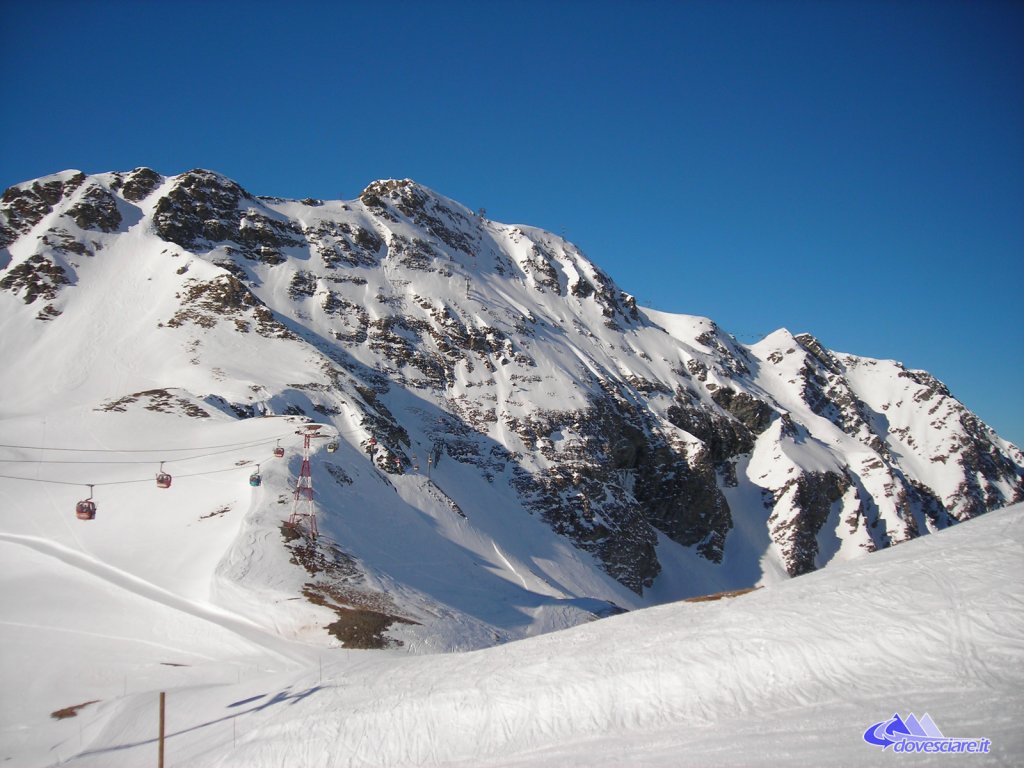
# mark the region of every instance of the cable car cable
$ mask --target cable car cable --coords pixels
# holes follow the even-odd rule
[[[144,449],[138,448],[134,449],[126,448],[77,448],[0,444],[0,448],[10,448],[32,450],[65,451],[72,452],[128,453],[161,453],[229,448],[254,447],[258,445],[284,438],[294,434],[294,432],[290,432],[280,435],[275,435],[265,438],[232,444],[227,444],[211,446],[199,446],[183,448],[148,448]]]
[[[12,476],[0,474],[0,479],[6,479],[49,484],[97,487],[115,485],[143,483],[152,483],[154,478],[150,477],[142,479],[111,481],[96,483],[73,482],[58,480]],[[175,478],[193,477],[251,468],[251,463],[236,465],[227,468],[190,473],[175,474]]]
[[[157,459],[143,460],[65,460],[43,459],[0,459],[0,463],[50,464],[92,465],[97,464],[103,465],[108,464],[148,464],[157,463]],[[267,444],[271,441],[263,441],[259,443],[241,447],[174,459],[164,460],[160,463],[173,463],[186,461],[234,452],[261,445]]]
[[[294,431],[278,435],[273,435],[266,438],[231,444],[208,446],[169,448],[76,448],[30,445],[0,444],[0,448],[49,451],[104,453],[165,453],[186,451],[254,447],[294,435]],[[345,431],[335,430],[337,436],[348,436],[370,431],[361,427],[351,431]],[[121,462],[95,462],[98,463],[132,463],[127,461]],[[141,459],[138,463],[151,463]],[[187,459],[175,459],[170,461],[182,461]],[[65,462],[69,463],[89,463],[87,462]],[[201,456],[216,455],[214,454],[202,454]],[[319,435],[326,438],[331,435]],[[0,460],[1,461],[18,461],[16,460]],[[59,463],[54,460],[48,463]]]

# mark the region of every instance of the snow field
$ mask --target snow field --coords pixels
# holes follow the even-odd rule
[[[207,766],[618,765],[877,765],[880,751],[860,738],[866,728],[898,711],[928,712],[946,735],[992,738],[992,753],[971,759],[979,765],[1013,765],[1024,753],[1019,717],[1024,711],[1024,615],[1021,611],[1024,552],[1024,506],[1019,505],[893,549],[730,600],[660,606],[531,639],[466,654],[404,658],[385,653],[349,654],[317,671],[237,685],[172,692],[173,734],[167,745],[176,766]],[[105,727],[70,765],[137,766],[152,750],[152,717],[133,720],[141,703],[127,700],[105,708]],[[233,715],[232,703],[251,699],[248,712],[237,719],[246,736],[233,744],[224,719]],[[919,756],[914,764],[938,763],[942,756]]]

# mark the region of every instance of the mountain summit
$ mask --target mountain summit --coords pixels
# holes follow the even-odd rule
[[[644,310],[571,243],[539,228],[497,223],[410,180],[374,181],[353,201],[290,200],[254,196],[229,178],[201,169],[170,177],[141,167],[130,172],[90,175],[70,170],[11,187],[0,202],[0,348],[4,363],[0,429],[14,448],[39,445],[41,428],[54,448],[102,450],[110,435],[131,435],[144,447],[171,435],[183,442],[250,419],[275,415],[316,421],[338,439],[337,453],[316,455],[318,517],[330,550],[267,537],[286,515],[298,463],[280,478],[279,495],[256,496],[224,535],[216,566],[218,577],[242,584],[248,571],[240,543],[246,536],[282,550],[310,573],[302,592],[314,603],[388,616],[393,637],[439,638],[446,621],[475,628],[475,645],[578,621],[580,617],[795,576],[943,528],[1024,498],[1024,455],[971,414],[936,378],[897,363],[828,351],[813,335],[779,330],[751,347],[739,343],[709,319]],[[114,468],[94,468],[88,479],[70,462],[35,470],[34,481],[68,485],[119,481]],[[77,435],[73,446],[54,435]]]

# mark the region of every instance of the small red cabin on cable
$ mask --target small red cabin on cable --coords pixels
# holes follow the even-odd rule
[[[88,498],[78,502],[76,506],[76,517],[81,520],[91,520],[95,519],[96,513],[96,505],[92,500],[93,486],[89,485],[90,492]]]
[[[273,452],[275,457],[279,458],[284,456],[285,454],[284,448],[280,446],[280,442],[278,439],[278,443]]]
[[[76,506],[76,517],[81,520],[91,520],[95,519],[96,513],[96,506],[94,502],[88,499],[79,501]]]
[[[166,489],[170,487],[172,482],[172,476],[169,474],[163,471],[163,462],[161,462],[160,470],[156,476],[156,484],[158,488]]]

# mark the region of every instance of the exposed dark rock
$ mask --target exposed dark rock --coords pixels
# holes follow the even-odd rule
[[[843,370],[841,365],[834,355],[827,351],[815,337],[805,333],[794,336],[794,339],[821,365],[829,372],[835,374],[842,374]]]
[[[738,455],[752,452],[756,435],[747,424],[720,411],[708,407],[687,389],[678,388],[674,405],[669,407],[666,415],[670,423],[703,441],[708,458],[716,465]],[[749,410],[740,411],[756,425],[760,425],[767,414],[750,397]],[[732,404],[736,398],[727,396],[721,399]],[[741,400],[741,407],[748,404]]]
[[[466,231],[475,229],[472,218],[461,211],[444,204],[439,198],[411,180],[379,180],[370,184],[360,196],[360,200],[370,209],[387,219],[396,220],[392,209],[402,214],[452,250],[473,255],[474,243]]]
[[[67,215],[74,219],[79,228],[86,230],[96,230],[109,233],[117,230],[120,226],[122,217],[114,197],[109,191],[97,185],[92,185],[85,190],[79,201],[67,211]]]
[[[65,229],[55,227],[50,229],[40,237],[40,245],[45,246],[58,254],[94,255],[93,251],[84,243],[78,240]],[[98,248],[98,244],[94,243],[94,247]]]
[[[208,171],[195,170],[181,176],[172,188],[157,203],[154,214],[154,225],[159,236],[186,249],[202,251],[220,243],[230,242],[237,245],[235,252],[247,259],[277,265],[285,260],[280,249],[291,246],[297,247],[306,245],[301,228],[289,221],[281,221],[262,212],[258,201],[234,182]],[[242,203],[251,204],[243,210]]]
[[[376,266],[384,243],[382,239],[370,230],[344,222],[320,221],[315,228],[307,228],[304,233],[310,245],[321,257],[325,267],[332,269],[341,266],[357,267],[362,266]]]
[[[52,211],[55,205],[78,188],[86,179],[85,174],[79,172],[65,181],[57,179],[44,183],[37,181],[30,186],[22,185],[8,188],[0,199],[0,248],[11,244],[20,234],[26,233]]]
[[[121,189],[121,193],[125,199],[134,202],[140,202],[150,195],[163,181],[163,177],[149,168],[141,167],[135,169],[129,173]]]
[[[562,295],[563,291],[558,272],[554,265],[555,257],[547,248],[535,242],[532,247],[532,254],[523,264],[523,268],[533,279],[538,289],[542,292],[549,290],[558,295]]]
[[[342,328],[332,328],[332,333],[335,339],[349,344],[363,344],[368,338],[369,316],[365,308],[346,299],[333,291],[329,290],[324,294],[321,307],[326,314],[337,318],[344,324]]]
[[[317,289],[317,276],[309,271],[301,270],[293,274],[289,287],[289,297],[294,300],[306,297],[312,297],[315,293]]]
[[[111,412],[126,412],[129,406],[142,401],[144,409],[163,413],[180,413],[193,418],[209,418],[210,414],[200,407],[186,398],[175,395],[165,389],[155,389],[135,393],[107,402],[95,410]]]
[[[179,295],[182,301],[181,307],[165,325],[172,328],[191,322],[203,328],[213,328],[221,319],[231,319],[239,332],[248,333],[253,323],[259,335],[278,338],[295,339],[294,335],[274,317],[273,313],[235,276],[223,275],[210,281],[186,280],[184,295]]]
[[[400,264],[409,269],[432,272],[440,271],[446,276],[451,277],[452,271],[440,263],[442,256],[430,243],[420,238],[408,239],[394,233],[389,245],[389,256],[397,259]]]
[[[988,430],[976,416],[958,405],[959,420],[967,439],[961,444],[957,460],[964,470],[964,479],[958,486],[951,500],[950,513],[959,520],[970,519],[992,509],[1024,501],[1024,469],[996,447],[987,434]],[[941,393],[946,388],[935,381],[936,386],[929,387],[929,391]],[[1001,489],[1000,484],[1012,489],[1009,496]]]
[[[55,308],[52,304],[48,304],[41,310],[37,314],[36,318],[44,321],[51,320],[61,315],[61,311]]]
[[[343,643],[346,648],[365,649],[399,648],[402,643],[386,635],[388,629],[396,623],[412,625],[418,623],[399,615],[392,599],[385,593],[369,589],[359,561],[336,546],[322,541],[310,541],[285,524],[280,528],[286,548],[290,551],[292,563],[305,569],[312,579],[303,586],[302,594],[310,603],[331,609],[339,619],[323,628]]]
[[[239,201],[252,199],[238,184],[211,172],[197,169],[181,176],[174,185],[157,203],[154,214],[154,225],[159,236],[184,248],[194,250],[208,245],[211,240],[215,242],[228,239],[231,233],[238,231],[241,216]]]
[[[850,479],[833,471],[818,472],[804,472],[777,491],[775,497],[776,506],[788,494],[793,493],[790,506],[795,513],[788,517],[781,516],[778,506],[768,520],[772,539],[782,548],[786,569],[790,576],[798,576],[816,569],[815,560],[818,554],[817,534],[830,516],[833,503],[839,500],[850,486]]]
[[[655,450],[637,480],[635,494],[644,507],[647,519],[656,527],[674,540],[686,546],[697,546],[698,553],[713,562],[720,562],[724,552],[725,538],[732,525],[731,513],[728,504],[718,487],[714,461],[706,450],[690,455],[684,447],[666,443]]]
[[[769,404],[744,392],[739,392],[727,387],[723,387],[712,393],[712,399],[721,407],[732,415],[743,425],[756,434],[761,434],[770,424],[776,412]]]
[[[254,259],[273,264],[280,263],[284,260],[280,250],[286,247],[304,247],[306,243],[298,226],[290,222],[283,222],[265,215],[255,210],[249,209],[240,219],[237,234],[231,231],[226,234],[240,244],[243,253],[247,258]]]
[[[0,281],[0,289],[7,290],[20,295],[26,304],[32,304],[38,297],[50,301],[55,299],[60,286],[70,284],[64,269],[59,265],[39,254],[35,254],[20,264],[8,269],[6,274]]]

